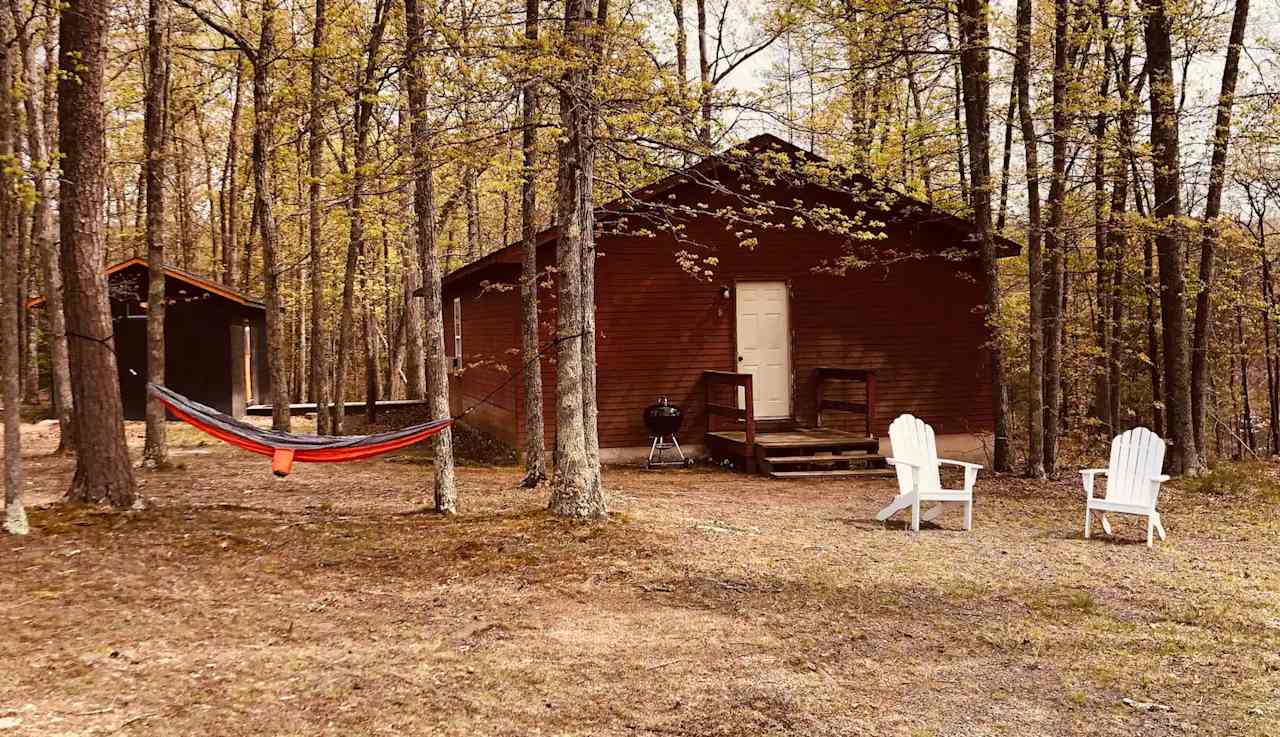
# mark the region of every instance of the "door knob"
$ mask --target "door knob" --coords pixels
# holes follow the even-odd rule
[[[744,360],[744,357],[740,355],[739,355],[737,359],[740,363],[741,362]]]

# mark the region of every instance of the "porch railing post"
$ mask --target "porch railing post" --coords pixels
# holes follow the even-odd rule
[[[815,426],[819,428],[823,427],[823,421],[822,412],[824,397],[824,371],[820,368],[816,370],[815,383]]]
[[[868,370],[866,374],[865,383],[866,394],[865,403],[866,429],[866,436],[871,438],[875,420],[876,382],[876,372],[873,370]]]
[[[751,375],[745,375],[740,378],[743,382],[745,399],[745,439],[747,454],[745,462],[747,472],[754,474],[756,469],[754,439],[755,441],[755,421],[753,407],[753,383]]]

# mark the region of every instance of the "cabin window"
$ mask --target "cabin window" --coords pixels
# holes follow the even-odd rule
[[[462,331],[461,308],[460,298],[455,297],[452,302],[453,332],[453,343],[452,368],[459,371],[462,367]]]

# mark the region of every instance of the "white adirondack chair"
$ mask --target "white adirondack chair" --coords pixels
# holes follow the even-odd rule
[[[1085,469],[1081,471],[1086,500],[1084,536],[1087,540],[1091,533],[1091,518],[1094,511],[1099,512],[1105,533],[1111,534],[1111,526],[1106,514],[1110,512],[1148,517],[1147,544],[1151,548],[1154,530],[1163,541],[1167,537],[1155,506],[1161,485],[1171,477],[1161,474],[1166,447],[1164,440],[1147,428],[1139,427],[1121,434],[1113,439],[1108,469]],[[1095,478],[1100,475],[1108,476],[1105,498],[1094,497]]]
[[[942,502],[964,503],[964,529],[971,530],[972,522],[973,490],[981,465],[938,458],[934,430],[927,424],[908,413],[896,418],[889,428],[893,456],[886,461],[895,468],[900,492],[892,502],[877,513],[876,519],[881,521],[906,508],[911,508],[911,529],[918,532],[920,520],[933,521],[943,512]],[[964,468],[964,488],[960,490],[942,489],[939,471],[940,463]],[[920,508],[924,502],[940,502],[921,515]]]

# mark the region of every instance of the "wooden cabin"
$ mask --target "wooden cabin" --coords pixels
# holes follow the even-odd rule
[[[166,267],[166,385],[184,396],[234,416],[243,416],[247,406],[270,394],[266,357],[265,304],[222,284],[174,267]],[[146,399],[146,321],[149,272],[146,258],[132,258],[107,268],[114,341],[125,419],[144,420]]]
[[[972,223],[833,168],[817,156],[765,134],[650,185],[600,208],[596,282],[599,432],[603,460],[617,462],[644,458],[652,442],[642,418],[644,408],[664,396],[685,412],[679,439],[686,449],[776,476],[882,473],[888,424],[905,411],[931,422],[947,454],[981,457],[993,424],[987,330],[983,319],[984,282]],[[511,376],[515,377],[469,415],[467,421],[517,447],[523,447],[519,278],[522,247],[515,243],[452,272],[444,278],[446,351],[455,364],[450,391],[455,413],[485,398]],[[541,340],[554,340],[556,297],[552,283],[557,233],[553,227],[539,235]],[[542,362],[547,448],[555,447],[554,350]],[[999,238],[999,255],[1017,254],[1018,244]]]

